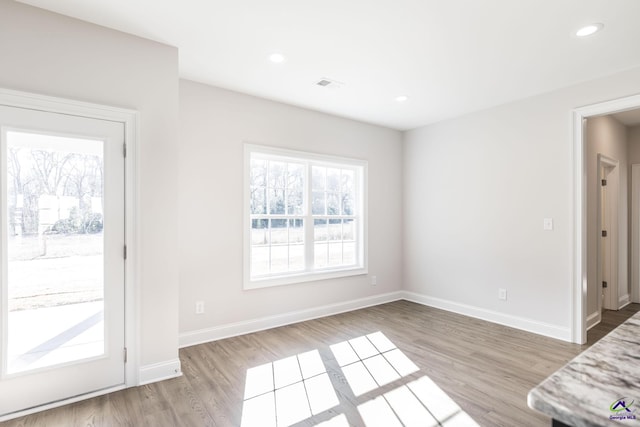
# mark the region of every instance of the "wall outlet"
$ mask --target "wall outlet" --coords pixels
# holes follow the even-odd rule
[[[371,284],[372,286],[376,286],[377,284],[377,276],[373,275],[375,276],[371,276]]]
[[[205,310],[205,308],[204,301],[196,301],[195,308],[195,313],[198,314],[204,314]]]
[[[507,299],[507,290],[502,288],[501,287],[498,291],[498,299],[506,301]]]

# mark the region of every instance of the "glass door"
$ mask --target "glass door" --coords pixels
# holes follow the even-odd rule
[[[122,123],[13,107],[0,106],[2,207],[1,244],[2,291],[1,320],[1,339],[0,416],[124,383],[124,164],[123,148],[124,127]]]

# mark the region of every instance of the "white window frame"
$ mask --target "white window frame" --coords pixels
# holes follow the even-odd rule
[[[365,160],[354,159],[265,146],[256,144],[244,143],[244,177],[243,181],[244,191],[243,215],[244,263],[243,286],[245,290],[331,279],[368,274],[367,198],[368,164]],[[356,264],[352,266],[325,267],[317,270],[313,270],[313,259],[306,258],[306,270],[297,272],[274,273],[270,275],[251,279],[251,227],[252,221],[250,199],[250,163],[253,152],[262,155],[279,157],[286,161],[299,162],[305,163],[305,189],[303,197],[305,201],[305,208],[303,219],[304,224],[313,224],[314,217],[311,211],[310,201],[311,179],[309,175],[311,165],[322,165],[353,168],[358,170],[356,182],[356,245],[357,249]],[[305,247],[313,243],[313,226],[305,225]]]

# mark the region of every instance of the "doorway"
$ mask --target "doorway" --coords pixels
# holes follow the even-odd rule
[[[126,130],[123,122],[5,104],[0,106],[0,180],[2,209],[0,213],[1,245],[0,354],[0,419],[6,419],[44,405],[54,405],[67,399],[124,386],[126,349],[125,332],[125,161],[123,147]]]
[[[588,226],[587,221],[587,183],[586,179],[587,173],[586,156],[587,152],[586,141],[586,119],[592,117],[623,113],[640,108],[640,95],[628,97],[576,109],[573,114],[574,154],[574,239],[573,252],[574,256],[573,295],[571,307],[572,318],[571,337],[573,342],[581,344],[586,343],[587,335],[587,300],[588,290],[587,271],[589,263],[587,257]],[[621,179],[627,179],[626,175]],[[636,283],[632,286],[640,286]]]

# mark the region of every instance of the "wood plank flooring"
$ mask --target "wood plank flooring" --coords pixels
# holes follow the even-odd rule
[[[605,312],[601,324],[589,330],[589,345],[579,346],[405,301],[392,303],[187,348],[180,350],[183,377],[125,390],[2,423],[3,427],[40,426],[241,426],[246,373],[247,369],[313,350],[318,350],[339,401],[338,405],[303,420],[296,425],[311,426],[338,416],[343,417],[353,426],[365,425],[357,407],[426,376],[448,395],[465,413],[482,426],[549,426],[549,418],[528,409],[525,397],[531,388],[640,309],[640,304],[633,304],[618,312]],[[358,396],[354,395],[348,380],[331,350],[331,345],[373,333],[381,332],[418,367],[418,371]]]

